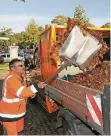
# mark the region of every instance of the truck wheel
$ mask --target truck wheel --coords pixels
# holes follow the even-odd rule
[[[64,135],[74,135],[75,134],[72,129],[68,123],[64,118],[62,121],[63,127],[63,131]]]

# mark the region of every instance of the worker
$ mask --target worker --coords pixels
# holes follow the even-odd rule
[[[25,64],[26,69],[29,69],[30,60],[30,56],[26,53],[24,54]]]
[[[23,131],[24,127],[24,116],[26,112],[26,106],[27,98],[29,97],[33,97],[38,92],[36,89],[37,87],[42,88],[43,88],[47,85],[43,82],[41,82],[37,84],[33,85],[27,87],[26,84],[23,79],[22,75],[23,75],[25,70],[24,63],[22,60],[17,59],[13,59],[9,64],[9,68],[10,70],[8,75],[5,79],[3,83],[2,90],[2,98],[0,102],[0,120],[8,135],[17,135],[20,133],[17,133]]]

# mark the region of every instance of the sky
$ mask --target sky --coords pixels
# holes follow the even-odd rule
[[[14,31],[12,32],[19,32],[24,31],[31,19],[35,19],[36,23],[41,26],[43,26],[46,24],[50,24],[53,18],[57,15],[62,15],[70,17],[73,17],[74,13],[74,9],[79,5],[81,5],[85,11],[86,14],[89,18],[91,23],[92,23],[99,27],[106,23],[110,21],[110,0],[26,0],[26,2],[25,3],[19,0],[18,1],[10,0],[0,0],[0,29],[4,27],[9,28],[10,28]]]

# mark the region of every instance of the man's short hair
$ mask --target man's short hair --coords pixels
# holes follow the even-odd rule
[[[12,59],[9,63],[9,67],[10,69],[16,64],[14,63],[20,62],[24,62],[22,60],[15,58],[16,59]]]

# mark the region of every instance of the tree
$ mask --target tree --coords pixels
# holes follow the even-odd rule
[[[39,42],[39,36],[44,30],[45,29],[41,26],[38,26],[35,21],[36,20],[32,19],[27,26],[25,32],[18,33],[14,33],[13,34],[12,29],[3,27],[0,31],[0,36],[3,37],[9,37],[10,39],[9,41],[5,41],[1,40],[0,42],[0,46],[6,46],[6,47],[13,44],[14,43],[21,48],[25,48],[26,46],[31,47],[34,45],[38,44]]]
[[[35,45],[39,43],[39,37],[40,33],[44,30],[42,27],[37,25],[34,19],[32,19],[27,26],[27,27],[24,34],[25,42],[29,47],[33,45]]]
[[[79,19],[82,23],[86,24],[90,24],[91,25],[89,22],[89,18],[86,16],[85,11],[80,4],[79,6],[75,7],[74,17],[75,19]]]
[[[21,48],[29,47],[27,48],[29,48],[33,46],[34,45],[38,44],[39,42],[39,37],[40,33],[44,31],[43,27],[37,25],[34,19],[30,20],[30,21],[27,26],[25,32],[18,33],[14,33],[14,34],[10,36],[10,40],[11,44],[14,43]]]
[[[0,36],[7,37],[5,36],[10,36],[12,33],[12,29],[4,27],[0,30]]]
[[[100,27],[105,28],[109,28],[110,26],[110,22],[108,22],[102,26]]]
[[[10,36],[12,33],[12,29],[4,27],[0,30],[0,37],[6,37],[10,38]],[[0,46],[6,48],[10,45],[10,40],[6,41],[2,40],[0,40]]]
[[[66,25],[67,23],[67,17],[66,17],[63,15],[57,15],[59,16],[55,16],[55,17],[51,22],[52,24],[61,25]]]
[[[38,27],[39,33],[40,35],[44,30],[45,29],[41,26]]]
[[[24,43],[25,39],[24,38],[24,32],[20,32],[22,33],[16,33],[10,36],[10,40],[11,44],[14,43],[18,46],[19,46]]]

